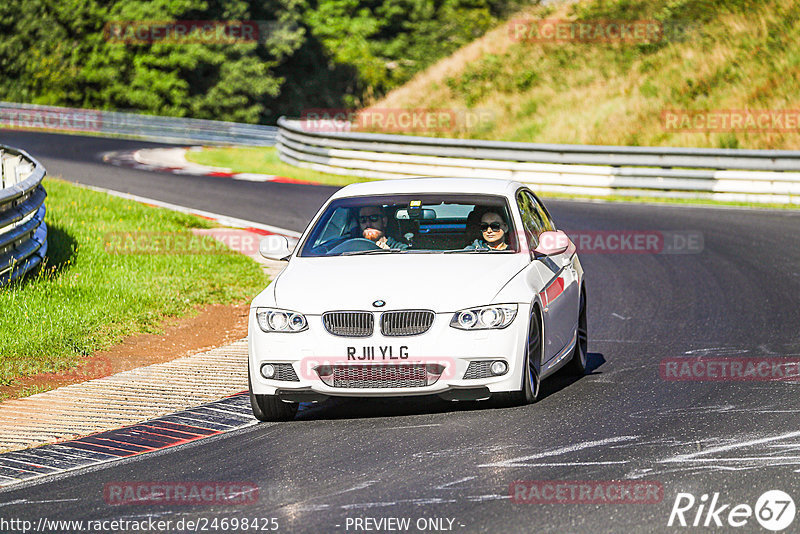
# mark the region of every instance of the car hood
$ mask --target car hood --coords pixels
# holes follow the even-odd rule
[[[314,315],[333,310],[372,310],[374,301],[381,300],[386,301],[385,309],[429,309],[438,313],[451,312],[463,308],[491,303],[502,287],[529,263],[522,254],[474,254],[390,254],[321,258],[293,258],[274,284],[274,299],[277,307]],[[271,292],[265,292],[253,305],[271,305]]]

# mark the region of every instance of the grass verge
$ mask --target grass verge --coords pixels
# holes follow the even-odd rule
[[[255,173],[281,176],[297,180],[329,185],[343,186],[352,183],[371,181],[368,178],[363,178],[323,173],[286,164],[279,159],[277,151],[274,147],[242,148],[229,148],[206,147],[199,151],[188,151],[185,158],[191,162],[210,166],[230,168],[235,173]]]
[[[116,344],[124,337],[136,333],[157,332],[164,318],[178,316],[205,304],[238,302],[253,296],[267,284],[267,278],[254,260],[238,254],[112,254],[106,251],[108,234],[112,232],[156,232],[192,236],[191,229],[209,227],[209,222],[193,216],[151,207],[77,187],[48,177],[45,183],[47,191],[48,257],[45,266],[36,274],[0,290],[0,385],[11,385],[17,377],[71,369],[80,363],[81,357]]]

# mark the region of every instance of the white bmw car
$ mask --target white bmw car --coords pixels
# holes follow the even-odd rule
[[[437,394],[447,400],[482,400],[500,394],[518,403],[535,402],[541,381],[565,365],[578,375],[585,372],[587,352],[586,299],[583,271],[573,243],[556,226],[540,199],[521,183],[491,179],[419,178],[352,184],[336,192],[316,214],[292,251],[285,237],[269,236],[261,242],[261,253],[268,258],[289,260],[285,269],[252,303],[248,320],[250,398],[255,417],[263,421],[292,419],[300,402],[320,402],[332,396],[383,397]]]

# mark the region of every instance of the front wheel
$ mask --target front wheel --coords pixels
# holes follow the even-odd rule
[[[248,366],[248,379],[250,403],[253,414],[256,419],[263,422],[274,421],[287,421],[293,419],[299,407],[298,403],[287,403],[282,401],[275,395],[261,395],[252,393],[252,384]]]
[[[588,337],[586,313],[586,297],[585,290],[581,290],[577,329],[576,332],[576,342],[570,362],[566,365],[570,374],[581,376],[585,374],[586,370],[588,350]]]
[[[514,404],[522,405],[535,403],[538,398],[540,387],[540,376],[535,364],[536,358],[541,358],[542,342],[543,339],[540,324],[539,315],[534,312],[530,317],[522,381],[521,390],[511,393],[511,399]]]

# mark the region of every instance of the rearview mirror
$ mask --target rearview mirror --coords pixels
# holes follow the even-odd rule
[[[548,231],[542,232],[539,236],[539,244],[534,250],[535,256],[552,256],[564,253],[569,248],[570,240],[566,233],[559,230],[557,231]]]
[[[285,236],[277,235],[267,235],[260,241],[259,248],[259,252],[264,258],[276,260],[288,260],[288,256],[293,252],[290,248],[288,240]]]
[[[395,219],[400,220],[416,220],[420,219],[425,220],[436,220],[436,211],[432,209],[409,208],[409,209],[404,208],[397,210],[395,215]]]

